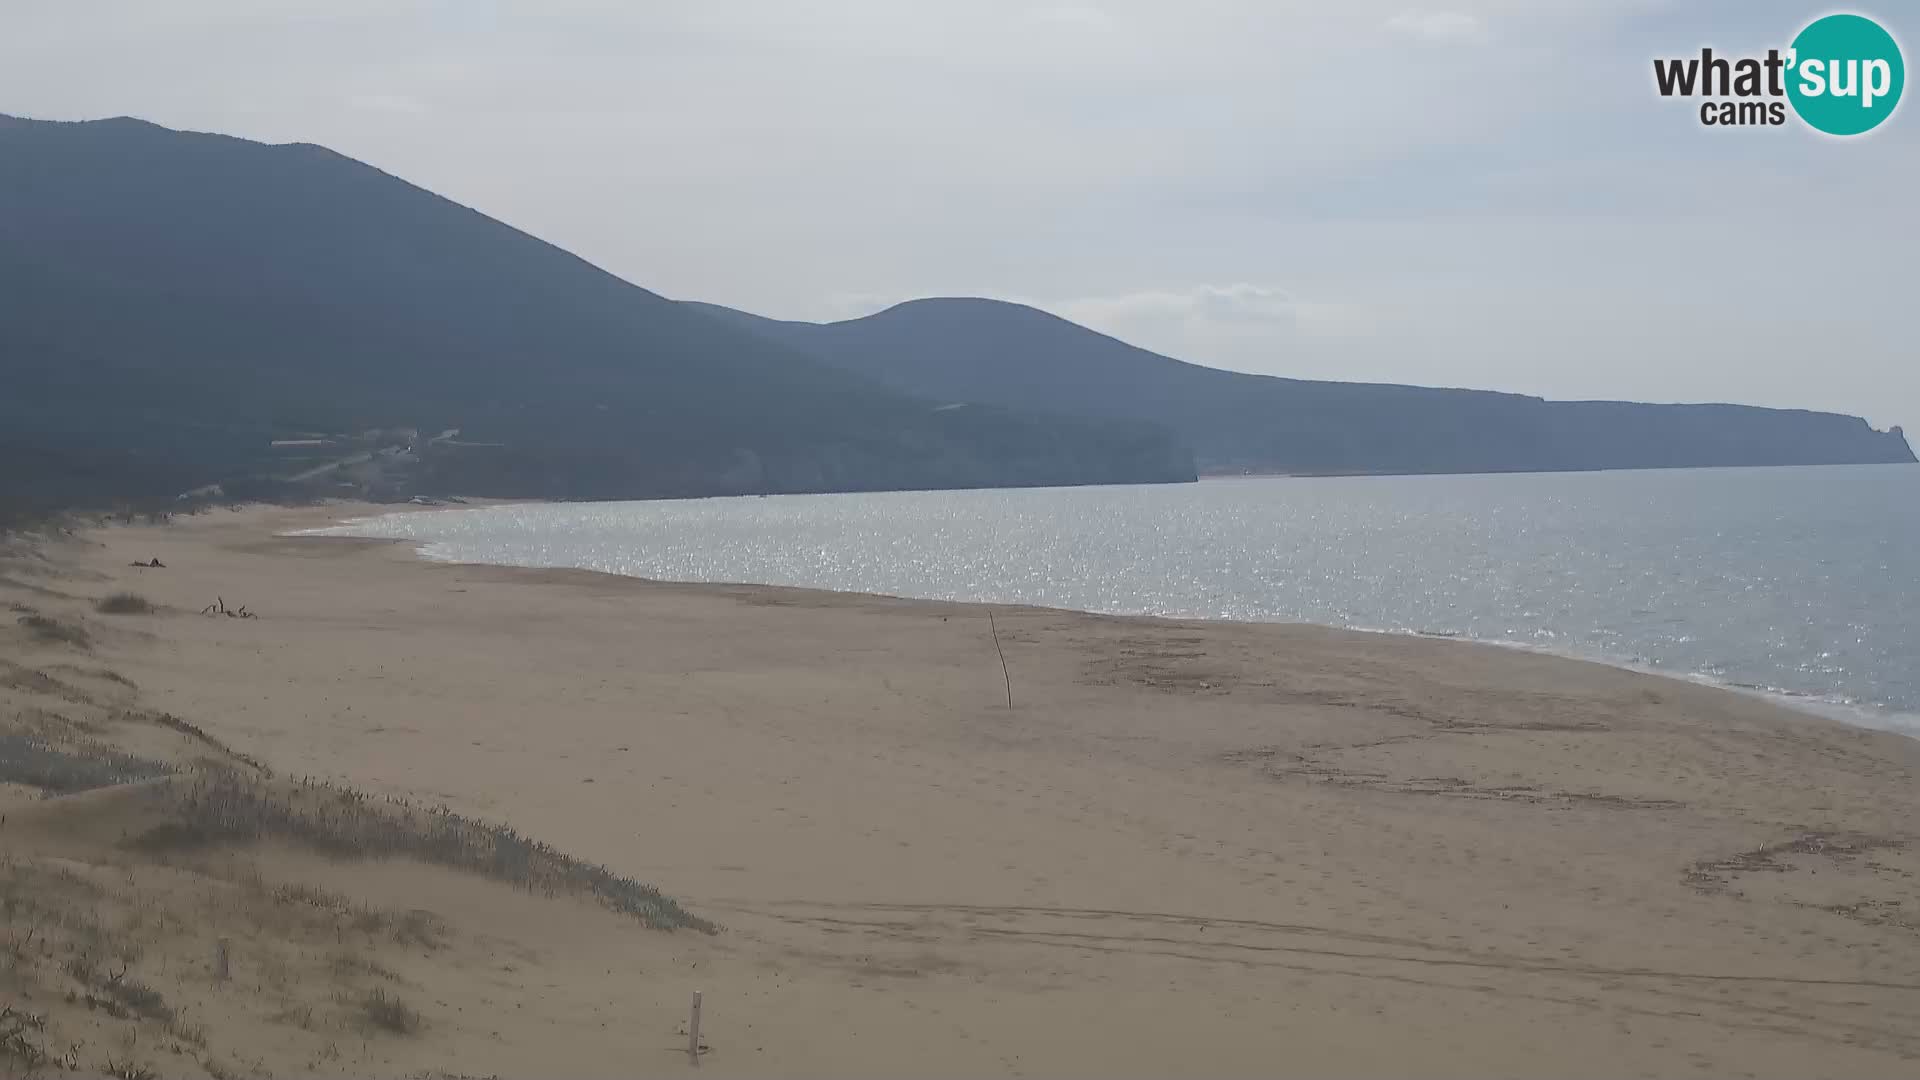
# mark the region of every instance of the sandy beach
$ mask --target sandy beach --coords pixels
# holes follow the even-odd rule
[[[269,928],[237,932],[235,981],[215,984],[159,963],[205,951],[195,928],[152,932],[140,969],[184,1003],[240,1074],[630,1075],[688,1071],[684,1027],[690,994],[703,991],[706,1075],[1894,1076],[1920,1074],[1920,741],[1841,725],[1730,692],[1574,661],[1462,643],[1304,627],[1137,619],[994,607],[1005,680],[985,607],[759,587],[669,585],[593,574],[428,563],[396,542],[281,536],[371,508],[230,511],[86,531],[0,563],[0,599],[86,628],[84,648],[0,623],[0,718],[168,713],[283,777],[309,777],[497,822],[657,887],[720,931],[654,930],[579,898],[549,898],[408,860],[330,860],[285,844],[251,852],[259,873],[438,919],[436,947],[393,946],[380,962],[425,1021],[412,1035],[355,1033],[340,1020],[274,1021],[247,959],[280,947]],[[112,790],[46,800],[9,788],[6,855],[82,861],[66,837]],[[103,616],[91,602],[130,589],[161,606],[152,615]],[[157,1051],[162,1075],[195,1075],[215,1051]],[[216,597],[258,618],[200,617]],[[94,1018],[88,1039],[120,1038],[112,1020]]]

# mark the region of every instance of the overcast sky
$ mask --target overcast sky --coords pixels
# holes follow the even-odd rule
[[[1839,142],[1799,128],[1703,129],[1692,106],[1653,94],[1651,58],[1782,47],[1824,4],[1743,0],[1161,0],[526,0],[260,2],[256,0],[7,0],[0,4],[0,111],[58,120],[130,114],[175,127],[328,145],[559,244],[644,287],[788,318],[847,318],[917,295],[982,295],[1022,300],[1182,359],[1262,373],[1506,389],[1558,398],[1721,400],[1838,410],[1920,430],[1920,307],[1914,243],[1920,232],[1920,106],[1912,102],[1872,136]],[[1920,12],[1885,1],[1873,13],[1914,49]]]

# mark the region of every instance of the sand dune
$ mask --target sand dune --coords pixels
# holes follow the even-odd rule
[[[1047,610],[995,608],[1016,702],[1010,710],[984,608],[769,588],[665,585],[582,573],[427,564],[392,542],[275,536],[341,515],[338,510],[218,512],[164,526],[98,530],[7,562],[0,596],[85,629],[85,649],[4,627],[4,717],[86,713],[118,744],[173,762],[194,760],[181,732],[111,720],[115,709],[167,713],[270,768],[504,823],[665,890],[721,932],[654,931],[577,895],[552,898],[412,860],[339,861],[281,842],[240,853],[266,891],[311,885],[385,913],[429,912],[433,946],[352,932],[349,916],[249,932],[282,956],[305,1027],[267,1007],[264,975],[179,983],[208,1042],[241,1071],[614,1075],[685,1069],[684,1014],[692,990],[705,992],[709,1075],[1904,1075],[1920,1070],[1919,742],[1799,715],[1744,696],[1582,663],[1458,643],[1307,628],[1108,618]],[[11,789],[1,834],[10,860],[45,875],[64,857],[97,884],[217,870],[138,861],[105,835],[77,839],[60,824],[122,789],[48,800]],[[190,908],[161,906],[179,923],[153,933],[139,968],[203,957],[213,933]],[[424,1021],[411,1035],[357,1025],[358,1002],[378,986],[405,997]],[[95,615],[90,600],[126,588],[163,605],[151,616]],[[339,975],[341,942],[392,976]],[[215,1054],[188,1048],[157,1062],[171,1076]],[[259,618],[199,617],[216,595]],[[122,1035],[105,1019],[88,1046]]]

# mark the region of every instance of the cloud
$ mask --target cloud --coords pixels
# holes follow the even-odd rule
[[[1077,31],[1103,34],[1115,32],[1116,26],[1115,19],[1104,10],[1094,5],[1082,3],[1068,3],[1051,5],[1037,9],[1026,15],[1026,21],[1030,23],[1064,28]]]
[[[1400,12],[1386,21],[1386,28],[1393,32],[1429,41],[1450,42],[1479,39],[1485,36],[1485,24],[1477,16],[1455,11],[1430,11],[1426,12]]]
[[[1343,349],[1374,335],[1377,313],[1360,304],[1305,297],[1288,288],[1249,282],[1224,284],[1199,284],[1052,301],[1032,301],[1033,305],[1144,348],[1196,363],[1281,373],[1328,349]]]
[[[1166,322],[1279,333],[1335,334],[1352,332],[1364,324],[1358,307],[1306,299],[1284,288],[1238,281],[1227,285],[1199,284],[1179,288],[1138,291],[1109,296],[1085,297],[1041,305],[1067,318],[1096,325],[1119,326]]]
[[[353,108],[372,112],[410,116],[421,116],[429,114],[433,109],[415,97],[397,94],[362,94],[348,97],[347,104]]]

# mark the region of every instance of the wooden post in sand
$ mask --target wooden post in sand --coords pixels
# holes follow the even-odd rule
[[[214,955],[214,974],[218,981],[227,981],[230,977],[230,943],[228,938],[223,937],[216,940]]]
[[[702,993],[696,989],[693,994],[689,1027],[689,1039],[688,1050],[691,1065],[696,1066],[700,1065],[700,1035],[702,1004]]]

